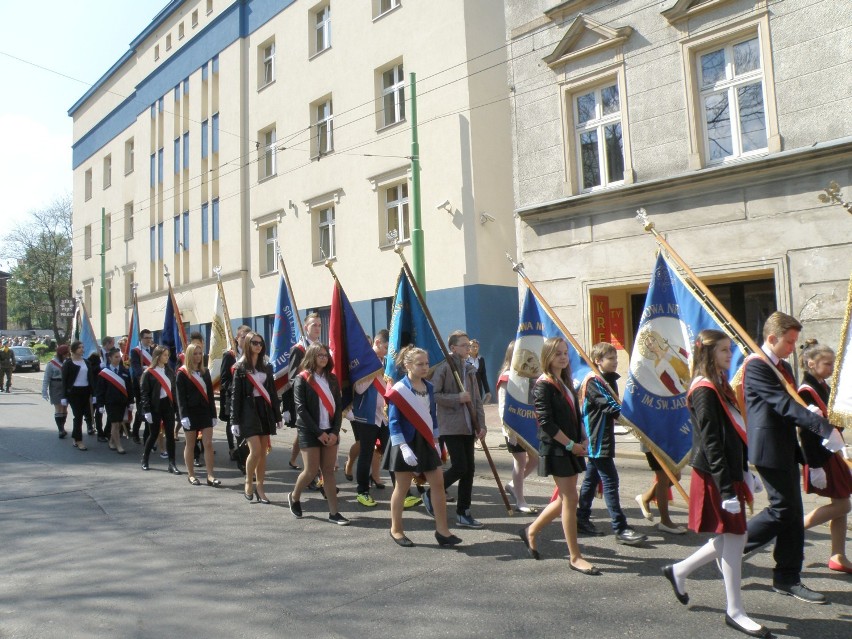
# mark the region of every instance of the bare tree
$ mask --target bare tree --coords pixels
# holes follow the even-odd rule
[[[26,291],[29,295],[15,294],[10,301],[10,316],[27,317],[30,322],[48,321],[49,325],[40,328],[52,328],[57,343],[61,341],[58,318],[59,300],[71,296],[72,218],[72,196],[65,194],[42,209],[31,212],[27,220],[16,225],[4,239],[3,257],[14,259],[17,264],[11,269],[10,288],[17,288],[19,293]],[[70,320],[65,320],[64,335],[70,333]],[[26,308],[16,309],[13,304],[23,304]]]

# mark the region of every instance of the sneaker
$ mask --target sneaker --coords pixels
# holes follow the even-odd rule
[[[303,515],[301,506],[299,501],[295,501],[292,497],[292,493],[288,493],[287,499],[289,508],[291,513],[297,518],[301,519]]]
[[[350,521],[339,513],[335,513],[333,514],[329,514],[328,519],[329,522],[334,523],[341,526],[346,526],[350,524]]]
[[[629,528],[626,528],[616,534],[616,542],[625,545],[636,546],[646,541],[647,537]]]
[[[604,535],[596,527],[592,522],[586,519],[581,519],[577,518],[577,529],[578,533],[591,536],[599,536]]]
[[[169,456],[167,451],[164,451],[159,454],[160,458],[167,459],[168,459]]]
[[[357,502],[363,506],[368,507],[373,507],[377,506],[377,502],[373,499],[369,493],[359,493],[356,498]]]
[[[202,463],[201,463],[200,459],[195,459],[194,462],[194,467],[198,468],[202,467]]]
[[[434,518],[434,511],[430,495],[430,490],[427,490],[422,496],[422,501],[425,509],[429,516]]]
[[[827,603],[825,596],[810,589],[800,582],[795,584],[773,584],[772,591],[782,594],[790,596],[807,603],[823,605]]]
[[[463,514],[457,515],[457,525],[461,527],[469,528],[478,529],[484,528],[484,524],[473,518],[469,509]]]
[[[421,497],[414,496],[409,494],[405,499],[403,505],[404,509],[409,509],[420,505],[423,501]]]

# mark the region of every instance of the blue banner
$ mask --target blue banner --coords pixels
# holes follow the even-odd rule
[[[83,357],[87,358],[93,353],[100,355],[100,348],[89,316],[84,303],[78,299],[77,320],[74,332],[76,338],[82,342],[84,350]]]
[[[271,342],[271,361],[277,390],[281,390],[288,381],[288,370],[291,350],[300,339],[301,334],[297,320],[297,309],[285,277],[282,274],[279,278],[279,289]]]
[[[395,362],[396,355],[406,346],[412,344],[425,350],[428,354],[431,369],[444,360],[443,352],[437,338],[430,327],[426,314],[408,280],[403,269],[398,277],[392,312],[391,324],[389,330],[389,349],[385,364],[385,378],[396,382],[404,376],[405,371],[397,369]]]
[[[183,352],[183,327],[179,320],[180,316],[171,290],[167,297],[167,304],[165,310],[164,323],[160,341],[160,345],[168,347],[170,352],[169,363],[175,371],[178,366],[178,355]]]
[[[129,367],[130,352],[140,345],[139,333],[140,329],[138,309],[138,305],[135,294],[134,297],[129,326],[128,328],[127,341],[122,352],[122,359]]]
[[[568,345],[569,359],[575,390],[590,370],[588,366],[555,323],[547,314],[531,291],[527,289],[523,306],[520,313],[503,412],[501,416],[503,423],[517,435],[529,449],[538,450],[537,426],[534,409],[532,392],[537,378],[542,374],[541,365],[541,353],[545,340],[551,337],[562,337]]]
[[[702,329],[724,330],[660,253],[657,260],[635,340],[622,406],[622,415],[640,431],[649,446],[673,469],[678,469],[688,462],[692,444],[692,426],[685,398],[691,382],[691,365],[694,341]],[[732,380],[743,361],[744,355],[735,342],[729,375]]]

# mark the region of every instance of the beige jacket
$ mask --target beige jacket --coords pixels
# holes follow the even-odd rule
[[[460,393],[453,372],[445,359],[436,368],[431,379],[435,393],[439,431],[441,436],[458,435],[473,435],[475,431],[467,407],[459,401]],[[484,433],[486,429],[484,410],[476,376],[476,369],[456,356],[452,356],[459,370],[464,372],[464,381],[465,387],[472,400],[470,405],[476,416],[480,433]]]

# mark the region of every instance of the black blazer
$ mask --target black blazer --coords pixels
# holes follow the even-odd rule
[[[565,456],[573,454],[565,449],[564,445],[554,439],[555,435],[560,431],[576,443],[580,443],[586,439],[581,426],[582,422],[579,410],[579,402],[572,388],[568,388],[574,400],[573,408],[560,390],[551,383],[543,381],[537,381],[533,390],[534,402],[540,442],[539,455]]]
[[[747,449],[727,415],[716,392],[710,388],[698,387],[688,397],[688,407],[692,417],[693,429],[693,454],[691,463],[692,467],[711,475],[724,500],[736,496],[733,485],[735,481],[742,482],[746,467]]]
[[[238,363],[235,368],[230,392],[231,398],[231,423],[239,425],[242,433],[256,433],[265,432],[261,425],[257,423],[259,418],[253,399],[254,386],[248,378],[246,370],[243,363]],[[267,426],[270,434],[276,434],[278,424],[281,420],[280,406],[276,400],[276,393],[273,370],[271,364],[265,364],[264,371],[266,375],[264,386],[270,397],[272,404],[272,423]]]
[[[801,445],[805,461],[809,467],[820,468],[824,466],[829,460],[833,454],[822,445],[822,437],[802,427],[799,431]],[[803,377],[803,383],[807,383],[815,389],[819,397],[825,405],[828,405],[830,391],[822,386],[811,374],[805,373]],[[814,399],[809,391],[800,391],[799,395],[809,404],[815,403]]]
[[[62,377],[64,397],[69,398],[73,387],[81,367],[78,365],[69,357],[63,362],[62,371]],[[97,373],[90,364],[86,360],[87,366],[87,380],[90,391],[94,393],[95,387],[95,377]]]
[[[176,399],[180,418],[190,417],[191,412],[200,413],[204,409],[208,410],[211,418],[216,418],[216,412],[213,391],[212,379],[208,369],[202,375],[203,382],[206,388],[207,396],[206,400],[195,384],[193,380],[189,379],[190,373],[179,372],[176,376]]]
[[[134,402],[134,397],[129,372],[127,368],[120,364],[118,372],[119,377],[123,380],[127,392],[126,396],[110,381],[98,375],[96,379],[96,403],[98,407],[104,407],[108,405],[127,405]]]
[[[142,375],[140,382],[140,405],[142,413],[154,413],[159,412],[161,386],[159,381],[154,375],[149,372],[152,368],[148,368]],[[173,371],[168,365],[163,368],[165,374],[171,382],[172,396],[174,397],[176,386],[175,375]]]
[[[231,402],[230,393],[233,377],[232,369],[236,362],[236,354],[231,350],[227,350],[223,355],[221,363],[220,374],[220,385],[219,389],[220,397],[220,405],[219,418],[226,421],[230,418],[230,408]]]
[[[335,403],[335,414],[329,416],[331,431],[322,431],[319,426],[319,414],[320,398],[307,381],[301,375],[297,375],[294,381],[294,394],[296,418],[296,426],[318,436],[325,432],[331,432],[339,436],[342,420],[342,400],[338,382],[336,376],[329,372],[327,378]]]
[[[786,391],[769,363],[762,359],[747,361],[744,376],[744,388],[750,461],[757,466],[776,469],[789,469],[804,461],[796,436],[796,425],[826,439],[830,434],[833,426],[825,419],[811,412],[797,403]],[[784,366],[792,376],[792,370],[787,362],[781,362]]]

